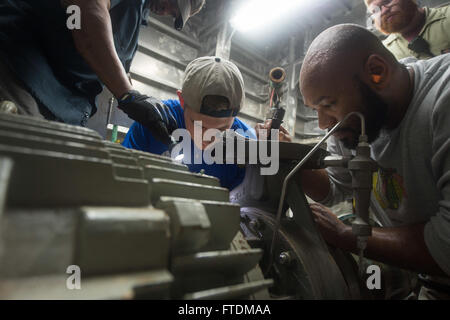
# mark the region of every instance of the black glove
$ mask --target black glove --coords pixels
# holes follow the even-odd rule
[[[148,129],[153,134],[155,138],[168,145],[171,143],[170,135],[177,127],[176,121],[168,107],[158,100],[152,97],[141,94],[137,91],[132,90],[121,97],[118,101],[118,108],[124,112],[132,119],[140,123]]]

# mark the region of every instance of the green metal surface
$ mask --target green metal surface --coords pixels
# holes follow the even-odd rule
[[[0,114],[0,214],[0,299],[138,299],[202,298],[205,294],[193,294],[213,290],[213,297],[247,297],[267,296],[267,287],[272,283],[265,280],[257,264],[262,251],[230,245],[239,235],[239,206],[229,203],[229,190],[221,188],[217,178],[189,172],[187,167],[165,157],[125,148],[115,143],[101,140],[99,135],[88,129],[26,117]],[[67,271],[68,266],[78,266],[81,271],[81,290],[69,290],[66,281],[70,275]],[[224,288],[231,288],[230,294],[223,293]]]

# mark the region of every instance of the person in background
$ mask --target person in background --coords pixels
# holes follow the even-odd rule
[[[166,129],[160,127],[158,108],[165,108],[160,102],[134,91],[127,75],[138,46],[138,38],[141,25],[145,24],[149,11],[162,16],[173,16],[176,30],[181,30],[189,18],[203,8],[205,0],[19,0],[1,0],[0,5],[0,105],[5,106],[14,103],[16,108],[3,107],[4,110],[15,110],[19,113],[80,126],[84,126],[97,109],[96,98],[105,85],[118,100],[132,91],[136,102],[118,106],[133,120],[138,121],[164,139],[167,135]],[[80,29],[69,30],[67,8],[73,5],[78,6],[80,15]]]
[[[389,36],[382,42],[394,55],[398,60],[412,56],[418,59],[426,59],[446,53],[450,52],[450,5],[446,5],[438,8],[419,7],[416,0],[365,0],[368,11],[372,16],[376,29]]]
[[[365,129],[371,149],[371,157],[378,163],[378,169],[374,176],[371,206],[382,227],[374,227],[364,254],[367,258],[421,273],[424,284],[420,298],[450,298],[450,83],[450,54],[445,54],[426,60],[416,60],[406,65],[399,62],[374,34],[360,26],[347,24],[330,27],[314,39],[304,59],[300,74],[300,89],[307,107],[317,111],[319,126],[322,130],[329,130],[352,112],[361,112],[365,118]],[[346,225],[327,207],[352,198],[352,179],[348,168],[330,168],[318,170],[302,170],[301,175],[302,188],[308,196],[318,203],[310,205],[317,225],[326,242],[341,249],[357,253],[356,238],[353,234],[351,226]],[[360,117],[352,116],[327,140],[327,149],[330,153],[343,156],[354,156],[361,130]]]
[[[255,139],[256,137],[254,130],[236,116],[244,103],[245,92],[243,78],[238,68],[230,61],[216,57],[200,57],[189,63],[186,69],[181,90],[177,91],[178,100],[165,100],[161,102],[167,107],[160,110],[164,121],[163,126],[167,128],[170,135],[176,129],[186,129],[193,140],[190,159],[183,159],[191,172],[199,172],[203,169],[205,174],[217,177],[220,181],[221,186],[231,190],[243,181],[245,174],[245,169],[239,167],[235,164],[205,164],[202,151],[212,142],[203,139],[205,131],[209,129],[216,129],[223,131],[228,129],[239,130],[245,137]],[[130,128],[122,144],[123,146],[160,155],[168,151],[168,144],[156,138],[154,134],[139,122],[134,122]],[[201,163],[195,164],[194,158],[195,154],[201,155]],[[194,131],[201,132],[201,139],[194,139]],[[199,125],[201,120],[201,126],[196,130],[195,126]],[[201,152],[195,152],[195,148]]]

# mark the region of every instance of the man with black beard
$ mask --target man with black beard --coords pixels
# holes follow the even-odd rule
[[[419,59],[427,59],[442,54],[450,52],[450,5],[435,8],[419,7],[416,0],[365,0],[368,12],[370,13],[376,28],[381,32],[389,36],[382,42],[399,60],[406,57],[413,56]]]
[[[409,65],[400,64],[375,35],[360,26],[345,24],[332,27],[323,32],[313,41],[304,59],[300,75],[300,89],[304,98],[305,105],[317,111],[320,129],[330,129],[352,112],[361,112],[364,116],[373,159],[377,161],[380,168],[374,176],[374,188],[370,204],[383,228],[374,228],[365,252],[368,258],[436,277],[429,281],[429,288],[437,281],[441,288],[450,274],[450,55],[446,54],[427,60],[416,61]],[[350,227],[342,223],[327,207],[350,198],[352,194],[350,172],[345,168],[328,168],[324,170],[303,170],[301,175],[303,189],[308,196],[319,203],[311,206],[316,221],[323,237],[330,244],[348,251],[356,252],[356,239]],[[328,141],[327,148],[332,154],[353,155],[361,130],[360,117],[352,116]]]
[[[368,121],[366,121],[366,133],[369,142],[373,142],[379,135],[382,128],[385,124],[387,115],[388,107],[386,103],[367,85],[357,77],[354,78],[355,84],[363,101],[361,105],[361,112]],[[342,142],[347,149],[355,149],[358,143],[358,138],[361,133],[360,127],[354,128],[344,125],[337,131],[337,134],[343,135]],[[349,135],[345,135],[346,131]]]

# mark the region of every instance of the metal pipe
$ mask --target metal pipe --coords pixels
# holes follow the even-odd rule
[[[277,212],[276,220],[276,224],[275,228],[270,249],[270,258],[266,274],[269,272],[273,263],[273,256],[277,233],[280,226],[281,216],[287,185],[289,181],[292,177],[306,162],[314,153],[320,146],[320,145],[328,139],[350,116],[355,115],[359,116],[361,120],[361,135],[365,135],[365,122],[364,117],[361,113],[357,112],[351,112],[345,116],[343,120],[335,125],[313,148],[291,171],[284,180],[282,188],[281,195]]]
[[[109,104],[107,116],[106,125],[106,130],[107,128],[107,127],[111,120],[112,111],[114,103],[114,99],[116,98],[112,97],[109,100]]]
[[[281,84],[285,79],[286,77],[286,73],[284,69],[280,67],[276,67],[272,69],[271,69],[269,73],[269,77],[271,84],[271,86],[275,88],[279,88]]]
[[[270,96],[269,106],[271,107],[270,114],[270,118],[272,121],[271,125],[271,129],[279,129],[283,121],[286,111],[281,105],[280,107],[282,93],[281,88],[286,77],[286,71],[280,67],[276,67],[271,69],[269,73],[269,83],[271,88],[272,88]],[[270,132],[267,138],[270,139]]]
[[[109,106],[108,113],[107,117],[106,130],[108,130],[108,124],[110,123],[112,112],[113,107],[115,98],[113,97],[112,96],[109,100]],[[117,140],[118,129],[118,125],[114,124],[113,125],[111,139],[112,142],[116,142]]]

